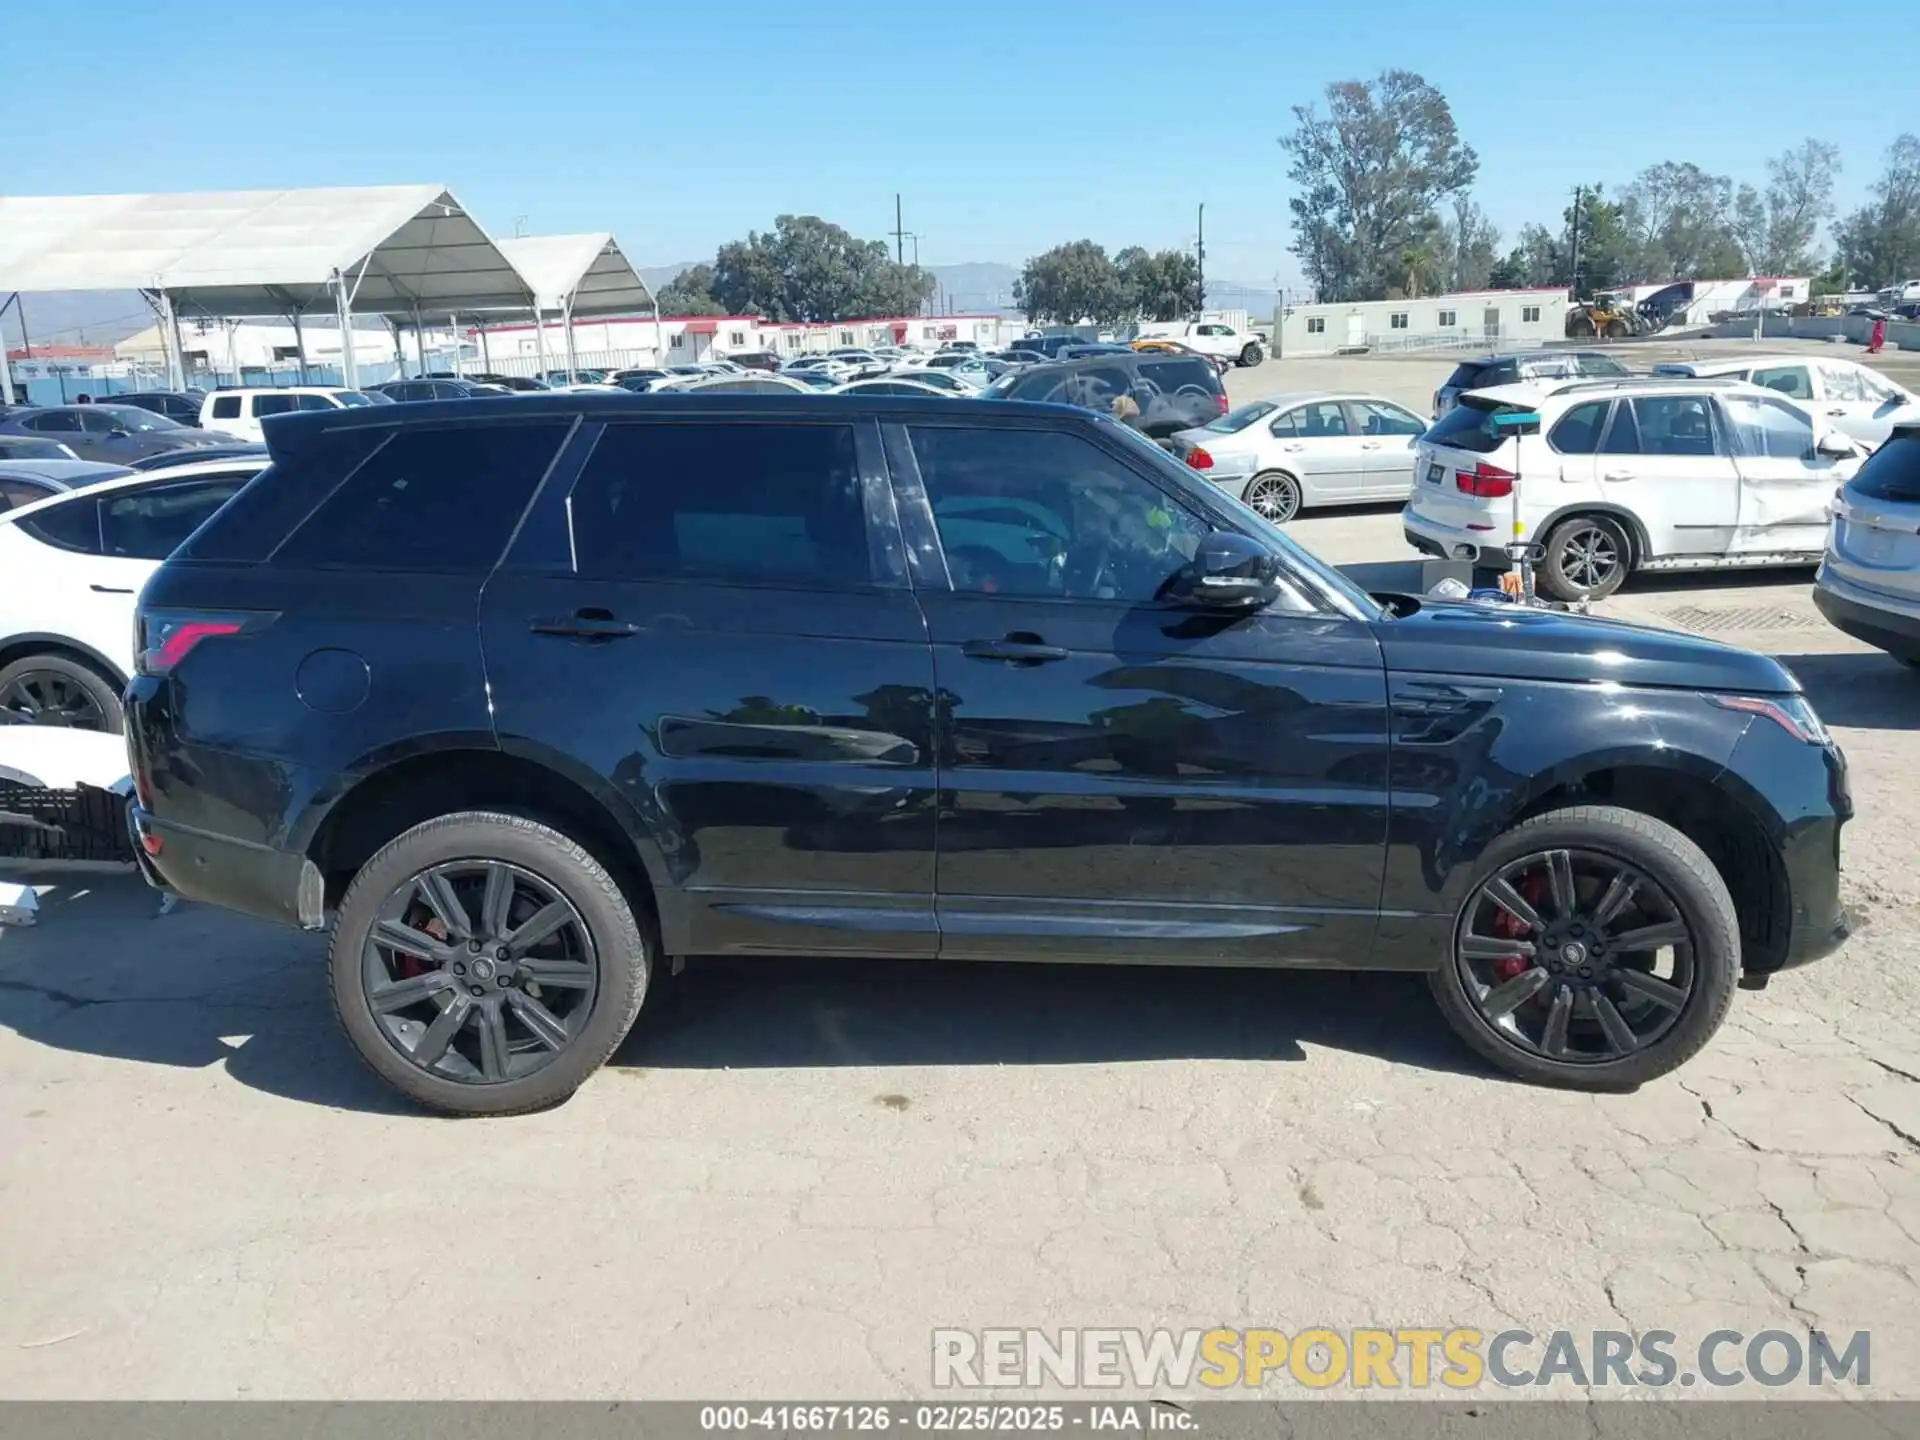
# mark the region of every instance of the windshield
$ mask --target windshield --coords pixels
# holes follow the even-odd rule
[[[1349,578],[1308,551],[1293,538],[1223,488],[1195,481],[1195,473],[1173,458],[1160,444],[1134,428],[1101,416],[1106,432],[1124,437],[1183,493],[1194,493],[1196,485],[1204,485],[1204,492],[1214,503],[1223,503],[1234,513],[1240,528],[1270,543],[1298,573],[1319,587],[1336,607],[1348,610],[1356,619],[1379,620],[1386,613],[1374,598]]]
[[[118,428],[131,432],[165,431],[188,428],[167,417],[132,406],[102,406],[98,408],[107,413]]]

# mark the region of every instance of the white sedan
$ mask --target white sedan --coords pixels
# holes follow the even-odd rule
[[[1375,396],[1326,392],[1298,392],[1271,396],[1239,407],[1204,426],[1175,433],[1169,445],[1187,464],[1233,492],[1264,517],[1275,522],[1290,521],[1302,508],[1376,501],[1404,501],[1411,492],[1414,475],[1414,443],[1429,423],[1395,402]]]
[[[1871,450],[1887,440],[1895,426],[1920,422],[1920,398],[1874,369],[1851,359],[1790,355],[1748,356],[1715,360],[1666,363],[1654,366],[1654,374],[1744,380],[1794,399],[1815,416]]]

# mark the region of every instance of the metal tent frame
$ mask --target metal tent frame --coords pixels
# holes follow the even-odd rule
[[[504,238],[497,243],[534,293],[534,327],[541,369],[545,371],[544,311],[557,310],[561,313],[569,383],[576,378],[578,368],[573,331],[574,319],[627,314],[651,307],[654,325],[656,361],[664,361],[664,341],[657,298],[609,233]]]

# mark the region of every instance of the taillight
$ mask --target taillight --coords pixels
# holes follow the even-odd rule
[[[1208,451],[1201,447],[1196,446],[1185,454],[1185,463],[1192,469],[1204,471],[1212,468],[1214,463],[1213,458]]]
[[[1229,409],[1229,402],[1228,397],[1224,390],[1216,395],[1216,400],[1219,414],[1224,415],[1228,413]]]
[[[1515,477],[1513,472],[1483,462],[1477,462],[1472,471],[1460,470],[1455,473],[1456,488],[1463,493],[1484,498],[1506,497],[1512,493]]]
[[[136,618],[136,671],[143,675],[156,676],[166,674],[202,643],[208,640],[252,632],[271,622],[274,616],[260,613],[200,612],[156,609],[139,611]]]

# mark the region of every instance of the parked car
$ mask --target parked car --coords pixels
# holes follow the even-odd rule
[[[1631,374],[1628,368],[1607,354],[1591,350],[1544,349],[1516,354],[1496,354],[1460,362],[1432,398],[1434,419],[1442,418],[1466,391],[1527,382],[1550,383],[1559,381],[1624,378]]]
[[[231,442],[232,436],[184,426],[162,416],[136,407],[92,403],[81,405],[31,408],[13,411],[0,420],[0,432],[62,443],[81,459],[118,464],[156,454],[184,452]]]
[[[34,503],[45,498],[130,473],[126,467],[79,460],[0,460],[0,512]]]
[[[1920,670],[1920,422],[1899,425],[1840,491],[1833,508],[1830,535],[1815,583],[1814,602],[1832,625]]]
[[[1205,358],[1132,353],[1037,365],[1002,377],[989,392],[994,398],[1070,404],[1112,415],[1117,407],[1134,410],[1127,423],[1156,440],[1201,426],[1228,412],[1227,396],[1217,370]]]
[[[609,376],[609,383],[635,393],[644,393],[655,384],[670,377],[670,372],[662,368],[646,367],[616,371]]]
[[[1063,347],[1088,343],[1087,338],[1075,333],[1045,335],[1030,335],[1017,342],[1017,348],[1032,351],[1050,360],[1055,358]]]
[[[0,711],[19,721],[121,733],[120,695],[133,669],[133,621],[136,598],[157,564],[263,467],[263,460],[192,462],[161,470],[125,474],[0,513],[0,625]]]
[[[851,382],[834,388],[832,393],[872,396],[911,397],[915,396],[951,399],[966,392],[963,387],[945,388],[929,382],[924,378],[907,375],[894,375]]]
[[[206,392],[198,390],[158,391],[118,394],[108,397],[109,403],[117,405],[129,405],[148,410],[190,427],[199,427],[201,413]]]
[[[534,377],[511,375],[494,372],[483,372],[464,377],[477,382],[497,386],[516,393],[544,393],[549,387],[542,381]],[[433,374],[426,378],[464,378],[441,374]]]
[[[802,368],[800,369],[786,369],[779,373],[785,378],[797,381],[809,389],[817,391],[836,389],[841,382],[833,371],[822,368]]]
[[[1340,967],[1423,972],[1446,1019],[1484,1059],[1537,1082],[1613,1090],[1674,1070],[1707,1043],[1745,983],[1828,954],[1849,930],[1838,894],[1839,831],[1850,814],[1844,762],[1791,673],[1776,660],[1680,633],[1534,610],[1372,597],[1137,433],[1096,415],[1014,404],[747,395],[639,402],[590,396],[292,417],[271,429],[276,464],[159,567],[138,607],[139,673],[127,689],[133,825],[143,869],[185,897],[331,932],[328,987],[348,1039],[376,1072],[420,1104],[460,1113],[516,1113],[561,1101],[605,1061],[680,955],[863,955]],[[404,586],[407,606],[367,604]]]
[[[982,393],[980,387],[970,379],[952,369],[927,369],[904,367],[891,372],[887,376],[875,378],[913,383],[949,396],[976,396]]]
[[[259,442],[264,438],[261,423],[266,416],[308,411],[321,411],[391,403],[389,395],[332,387],[243,388],[216,391],[208,395],[202,409],[202,423],[208,431],[220,431],[223,443],[236,439]]]
[[[916,378],[928,374],[940,374],[975,390],[983,388],[998,377],[982,358],[974,354],[961,352],[943,352],[897,366],[890,372],[895,375]],[[998,370],[1003,374],[1008,367],[1000,366]]]
[[[65,460],[72,461],[80,459],[70,447],[54,439],[20,434],[0,434],[0,462],[39,460]]]
[[[829,352],[829,357],[848,367],[850,380],[886,374],[891,363],[865,348],[855,347],[840,347]]]
[[[778,355],[770,351],[748,351],[731,354],[728,358],[743,369],[764,372],[778,372],[781,368],[782,362]]]
[[[1061,347],[1054,358],[1065,360],[1086,358],[1097,355],[1134,353],[1134,346],[1112,342],[1084,342],[1079,344]]]
[[[481,398],[507,393],[479,382],[453,378],[428,378],[390,381],[368,387],[365,393],[381,395],[394,402],[403,403],[447,399]]]
[[[1376,396],[1327,392],[1300,392],[1276,395],[1235,408],[1206,425],[1176,433],[1169,444],[1173,453],[1211,480],[1230,489],[1265,518],[1278,524],[1292,519],[1302,508],[1380,500],[1406,501],[1412,489],[1416,441],[1428,423],[1396,403]]]
[[[805,372],[821,373],[830,376],[834,384],[843,383],[854,378],[858,372],[856,367],[826,355],[806,355],[788,362],[781,373],[801,378]]]
[[[259,459],[263,465],[267,447],[260,443],[231,441],[223,444],[204,446],[192,452],[189,458],[195,462]],[[169,452],[132,461],[124,468],[135,472],[174,467],[182,463],[180,452]]]
[[[605,383],[609,372],[603,368],[581,367],[570,372],[564,368],[547,370],[540,378],[550,388],[582,384],[596,384]]]
[[[1257,366],[1264,359],[1264,348],[1257,334],[1237,330],[1224,322],[1198,320],[1176,324],[1151,324],[1141,327],[1141,337],[1172,339],[1199,353],[1226,360],[1243,368]]]
[[[1829,507],[1839,486],[1858,469],[1862,452],[1846,435],[1826,428],[1796,402],[1742,381],[1643,376],[1628,380],[1575,382],[1554,387],[1503,386],[1467,394],[1417,442],[1415,492],[1402,517],[1406,538],[1415,548],[1436,556],[1469,559],[1486,568],[1509,568],[1503,548],[1517,518],[1521,538],[1543,546],[1538,575],[1545,592],[1564,601],[1608,596],[1634,571],[1817,563],[1825,547]],[[1495,426],[1494,415],[1503,411],[1539,413],[1541,433],[1520,437]]]
[[[792,376],[755,372],[735,375],[716,375],[689,381],[683,385],[674,387],[673,393],[717,393],[805,394],[811,392],[811,387]]]
[[[1920,397],[1860,362],[1838,358],[1811,358],[1805,355],[1783,355],[1771,357],[1744,357],[1716,360],[1666,363],[1654,366],[1655,374],[1742,379],[1785,395],[1825,418],[1836,428],[1871,449],[1885,441],[1896,425],[1920,421]]]

